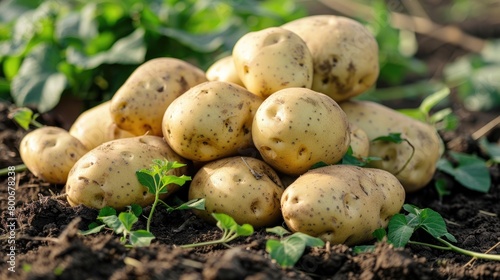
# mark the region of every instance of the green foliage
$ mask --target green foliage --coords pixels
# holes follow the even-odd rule
[[[491,184],[491,179],[489,171],[484,160],[476,156],[457,152],[449,151],[448,154],[451,159],[441,158],[438,162],[437,169],[454,177],[455,180],[465,187],[472,190],[485,193],[489,191]]]
[[[270,257],[278,263],[281,267],[286,268],[293,267],[303,254],[306,247],[323,247],[325,242],[318,238],[312,237],[306,234],[300,232],[296,232],[286,237],[282,237],[286,234],[290,234],[291,233],[279,225],[277,227],[266,229],[266,231],[280,236],[280,240],[272,239],[268,239],[266,242],[266,250],[270,255]]]
[[[39,115],[40,114],[34,114],[32,110],[26,107],[22,107],[20,108],[16,108],[10,115],[9,113],[9,118],[14,120],[17,123],[24,129],[27,130],[29,129],[30,125],[34,126],[38,128],[42,127],[43,125],[36,120]]]
[[[180,247],[185,248],[191,248],[195,247],[222,244],[228,247],[227,243],[241,236],[249,236],[253,234],[254,230],[252,225],[248,224],[238,225],[232,217],[226,214],[222,213],[212,213],[212,217],[217,221],[217,227],[222,230],[223,233],[221,238],[217,240],[202,242],[198,243],[181,245]]]
[[[157,57],[173,57],[193,63],[205,69],[218,57],[228,53],[238,38],[247,32],[278,25],[306,15],[306,9],[297,5],[293,0],[244,1],[240,0],[156,0],[152,1],[132,0],[115,0],[27,1],[5,0],[0,5],[0,98],[14,100],[18,106],[34,106],[42,113],[55,107],[63,94],[71,94],[89,102],[97,103],[109,99],[130,75],[135,68],[146,60]]]
[[[98,222],[89,225],[89,230],[83,231],[80,234],[86,235],[96,233],[107,226],[117,234],[122,234],[120,241],[124,244],[130,245],[132,247],[136,247],[149,246],[151,242],[155,237],[151,232],[144,230],[132,230],[133,226],[137,221],[142,212],[142,208],[138,205],[133,205],[127,208],[129,210],[117,214],[116,210],[110,207],[105,207],[100,210],[97,218]]]
[[[178,209],[186,209],[192,207],[204,209],[204,199],[201,203],[198,199],[190,201],[176,208],[172,207],[160,200],[160,194],[164,194],[168,192],[168,186],[172,184],[181,186],[185,184],[185,182],[191,180],[190,176],[183,175],[179,176],[168,174],[171,170],[185,166],[186,165],[175,161],[171,162],[167,160],[160,160],[154,159],[149,169],[145,168],[135,172],[139,182],[147,188],[149,192],[155,195],[155,199],[150,212],[147,223],[147,231],[150,232],[150,225],[152,218],[154,212],[158,203],[163,203],[167,208],[169,212]]]
[[[380,241],[386,238],[387,242],[392,244],[396,247],[404,247],[409,244],[424,246],[442,250],[450,250],[473,257],[490,260],[500,261],[500,255],[493,255],[480,253],[463,249],[452,244],[449,241],[456,243],[456,238],[448,232],[445,221],[439,213],[429,208],[421,209],[415,206],[408,204],[404,204],[403,207],[407,214],[397,214],[392,217],[388,225],[387,232],[383,229],[379,229],[374,232],[374,236]],[[410,240],[414,233],[420,229],[426,232],[437,241],[445,246],[442,246]],[[373,250],[374,246],[368,245],[355,249],[356,252],[364,252]]]

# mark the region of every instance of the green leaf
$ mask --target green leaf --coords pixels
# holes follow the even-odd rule
[[[145,230],[136,230],[138,231],[134,231],[130,232],[130,244],[135,247],[140,247],[149,246],[155,237],[152,233]]]
[[[135,213],[125,212],[121,212],[118,217],[119,221],[123,224],[123,226],[127,231],[131,231],[133,224],[134,224],[138,221],[138,217],[133,214]]]
[[[401,214],[396,214],[390,219],[388,226],[388,239],[390,243],[397,247],[403,247],[407,244],[415,229],[415,228],[408,225],[405,215]]]
[[[59,18],[56,23],[56,37],[60,39],[69,38],[77,38],[83,41],[87,41],[97,36],[98,34],[98,28],[96,20],[95,22],[96,3],[91,2],[86,5],[79,11],[75,11],[67,14]]]
[[[131,204],[130,207],[131,214],[132,213],[137,217],[139,217],[142,213],[143,210],[141,206],[137,204]]]
[[[151,175],[147,170],[141,169],[143,170],[136,171],[136,176],[139,182],[148,189],[148,192],[154,194],[157,192],[157,181],[159,184],[159,180],[160,180],[158,175]],[[155,180],[155,176],[156,178],[156,183]]]
[[[487,138],[484,137],[479,139],[479,144],[482,149],[486,152],[491,159],[492,160],[497,163],[500,163],[500,145],[493,143],[488,142]]]
[[[421,221],[421,227],[434,237],[436,238],[445,236],[451,241],[456,242],[456,239],[452,235],[448,233],[445,222],[441,215],[432,209],[427,208],[420,211]]]
[[[446,159],[442,158],[437,162],[437,169],[453,176],[455,180],[465,187],[472,190],[485,193],[489,191],[491,184],[491,177],[485,161],[476,156],[450,151],[449,154],[452,158],[458,162],[458,166],[454,167],[451,162]]]
[[[436,190],[438,194],[439,200],[442,201],[442,198],[446,195],[450,195],[451,193],[451,192],[446,184],[446,181],[443,179],[437,179],[434,185]]]
[[[253,234],[254,233],[254,229],[252,225],[248,224],[244,224],[240,226],[237,226],[236,231],[237,235],[240,236],[249,236]]]
[[[386,237],[387,234],[385,229],[383,228],[378,228],[380,229],[376,229],[372,234],[377,240],[377,241],[381,241],[384,237]]]
[[[282,237],[287,234],[290,234],[290,231],[287,230],[281,226],[276,226],[272,228],[266,228],[266,232],[272,233],[277,235],[281,237]]]
[[[67,84],[67,80],[64,74],[58,73],[57,66],[61,60],[58,50],[55,46],[44,44],[35,47],[32,51],[24,60],[17,74],[12,81],[12,95],[18,107],[27,106],[36,106],[39,112],[43,113],[52,109],[57,105],[64,90]]]
[[[266,241],[266,250],[270,255],[270,257],[276,261],[281,267],[288,268],[293,267],[302,255],[306,247],[304,241],[299,237],[291,237],[280,242],[280,241],[272,239]]]
[[[195,198],[180,205],[174,208],[174,210],[185,210],[190,209],[205,210],[205,198]]]
[[[222,230],[227,230],[236,229],[238,225],[232,217],[226,214],[222,213],[212,213],[212,216],[216,219],[217,223],[217,227],[221,229]]]
[[[92,228],[87,229],[89,230],[80,231],[78,232],[82,235],[88,235],[97,233],[101,231],[105,226],[103,223],[102,225],[96,226]]]
[[[404,142],[402,141],[406,141],[402,138],[401,137],[401,133],[389,133],[388,135],[382,136],[377,137],[372,140],[372,142],[379,141],[383,141],[390,142],[398,144]]]
[[[354,246],[353,251],[354,254],[369,253],[370,253],[374,252],[375,246],[373,245],[356,245],[358,246]]]
[[[146,47],[144,40],[145,30],[139,28],[126,37],[122,38],[114,43],[110,50],[102,52],[90,57],[84,54],[73,47],[68,47],[67,52],[67,61],[73,64],[84,69],[93,69],[103,64],[139,64],[145,61]]]
[[[31,109],[24,107],[15,110],[12,115],[13,120],[20,125],[23,129],[28,130],[31,123],[31,121],[33,117],[33,112]]]
[[[326,163],[321,161],[322,162],[318,162],[314,164],[310,167],[310,169],[314,169],[327,166],[329,165],[327,164]]]
[[[301,239],[302,239],[306,246],[313,247],[321,247],[325,245],[324,241],[319,238],[315,237],[313,237],[304,233],[299,232],[295,232],[295,233],[288,237],[287,238],[297,237]]]
[[[110,216],[106,216],[98,217],[97,219],[101,221],[109,227],[118,234],[122,234],[125,229],[122,223],[116,215],[112,215]]]
[[[114,215],[115,217],[117,213],[115,209],[109,206],[104,206],[106,207],[101,208],[99,212],[98,217],[112,216]]]

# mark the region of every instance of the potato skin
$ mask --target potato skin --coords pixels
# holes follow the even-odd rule
[[[117,139],[102,144],[90,151],[76,162],[69,174],[65,189],[68,201],[71,206],[82,204],[92,208],[100,209],[107,206],[120,210],[134,203],[144,207],[153,203],[154,195],[148,192],[146,187],[142,186],[137,179],[135,172],[143,168],[149,168],[154,159],[165,159],[182,163],[187,162],[175,153],[165,142],[161,137],[145,135],[128,138]],[[172,184],[168,186],[168,193],[161,195],[162,199],[175,192],[180,186]],[[186,167],[171,170],[170,173],[179,176],[183,174],[188,175]]]
[[[281,219],[280,200],[284,188],[277,174],[271,167],[261,160],[249,157],[243,157],[237,156],[217,160],[206,164],[195,175],[189,189],[189,199],[201,198],[205,198],[205,211],[194,210],[195,214],[204,219],[211,222],[215,221],[211,215],[213,213],[224,213],[230,215],[238,224],[248,223],[255,227],[262,227],[274,225]],[[248,166],[256,173],[252,173]]]
[[[365,158],[369,156],[370,141],[366,132],[355,124],[350,123],[349,125],[350,129],[350,140],[351,138],[350,145],[351,147],[353,152],[353,156],[359,159],[361,159]]]
[[[308,171],[286,188],[281,199],[281,209],[286,224],[293,231],[297,231],[318,237],[333,244],[355,245],[373,239],[372,232],[377,229],[386,227],[391,217],[400,211],[405,199],[405,191],[399,181],[390,173],[379,169],[364,168],[348,165],[331,165]]]
[[[333,15],[315,15],[298,19],[285,24],[281,27],[292,31],[301,37],[307,45],[312,55],[314,68],[313,81],[311,89],[328,95],[338,102],[349,99],[366,91],[376,82],[379,72],[378,45],[374,37],[365,26],[354,20],[346,17]]]
[[[106,101],[81,113],[69,129],[69,133],[74,137],[80,140],[81,143],[84,144],[87,149],[90,150],[105,142],[121,138],[134,137],[135,135],[127,131],[121,129],[113,122],[110,111],[110,101]]]
[[[190,160],[204,162],[238,154],[238,151],[246,149],[252,146],[251,128],[254,114],[262,102],[262,98],[251,93],[242,87],[232,83],[219,81],[209,81],[194,87],[172,102],[165,112],[163,120],[163,132],[165,140],[179,155]]]
[[[69,132],[59,127],[45,126],[34,130],[25,135],[21,141],[20,146],[20,156],[26,166],[34,175],[47,182],[57,184],[64,184],[68,176],[70,170],[80,157],[82,157],[88,150],[78,139],[69,134]]]
[[[195,66],[175,58],[163,57],[149,60],[138,67],[118,90],[111,100],[110,110],[114,121],[120,129],[126,130],[135,135],[143,135],[147,133],[150,135],[162,136],[161,124],[163,115],[166,109],[172,101],[190,88],[200,83],[207,81],[204,72]]]
[[[358,126],[366,132],[370,140],[369,156],[378,157],[382,159],[371,161],[367,166],[382,169],[390,172],[395,175],[402,184],[407,192],[414,192],[426,186],[430,181],[435,173],[437,161],[440,157],[440,140],[436,131],[432,126],[409,117],[395,110],[378,103],[367,101],[346,101],[339,104],[346,114],[350,122]],[[411,158],[412,149],[406,141],[399,144],[381,141],[371,141],[380,136],[385,136],[390,133],[401,133],[401,138],[406,138],[414,147],[416,151]],[[401,169],[410,157],[411,159],[403,170]]]
[[[209,81],[218,81],[231,82],[243,87],[244,85],[237,73],[235,68],[233,59],[231,55],[219,59],[212,64],[206,71],[206,76]]]
[[[244,85],[250,92],[265,98],[277,91],[284,88],[297,87],[311,88],[313,77],[313,59],[310,52],[305,43],[299,36],[288,30],[278,27],[271,27],[262,30],[248,33],[242,36],[236,43],[233,49],[232,56],[234,60],[235,69]]]
[[[330,164],[339,162],[349,147],[350,139],[349,125],[346,116],[335,101],[326,95],[304,88],[288,88],[279,91],[268,97],[258,109],[255,115],[252,127],[252,134],[254,145],[259,151],[265,161],[278,171],[291,175],[299,175],[305,172],[313,165],[321,161]]]

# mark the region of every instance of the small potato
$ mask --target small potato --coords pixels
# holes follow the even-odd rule
[[[345,17],[333,15],[315,15],[298,19],[282,25],[283,28],[293,31],[305,41],[312,55],[314,68],[313,81],[311,89],[328,95],[338,102],[354,97],[366,91],[376,82],[379,72],[378,43],[367,28],[355,20]]]
[[[244,87],[243,83],[240,79],[237,73],[235,68],[233,59],[231,55],[229,55],[220,59],[216,61],[208,68],[206,72],[206,76],[209,81],[218,81],[231,82]]]
[[[110,107],[110,101],[106,101],[81,113],[69,129],[69,133],[80,141],[89,150],[94,148],[103,143],[111,140],[137,136],[129,132],[118,128],[111,118]]]
[[[389,219],[400,211],[405,199],[405,192],[401,184],[393,175],[386,171],[378,169],[363,168],[350,165],[332,165],[308,171],[286,188],[281,199],[281,207],[284,221],[291,230],[308,234],[336,244],[356,245],[373,239],[372,232],[379,228],[384,228],[388,225]]]
[[[279,91],[268,97],[258,109],[255,115],[252,130],[253,142],[265,161],[275,169],[289,175],[299,175],[307,171],[313,165],[321,161],[330,164],[338,162],[346,152],[350,143],[350,133],[346,116],[335,101],[326,95],[304,88],[288,88]]]
[[[147,133],[150,135],[162,136],[161,124],[163,115],[166,109],[172,101],[193,86],[206,81],[205,73],[200,69],[188,63],[178,59],[177,58],[158,58],[147,61],[136,69],[114,95],[111,100],[110,111],[114,121],[118,127],[135,135],[143,135]]]
[[[284,88],[296,87],[311,88],[313,76],[313,60],[310,52],[305,43],[299,36],[288,30],[277,27],[271,27],[262,30],[248,33],[241,37],[236,43],[233,49],[232,56],[234,60],[234,65],[239,77],[247,89],[251,92],[265,98],[277,91]]]
[[[36,176],[47,182],[57,184],[64,184],[68,176],[70,170],[78,159],[84,155],[88,150],[78,139],[69,134],[69,132],[59,127],[45,126],[34,130],[25,135],[21,141],[20,146],[20,155],[22,160],[29,170]]]
[[[154,159],[164,159],[185,163],[184,159],[179,156],[169,147],[161,137],[148,135],[129,138],[117,139],[104,143],[90,151],[76,162],[69,174],[65,188],[68,202],[72,207],[82,204],[92,208],[100,209],[107,206],[120,210],[134,203],[144,207],[153,203],[155,195],[148,192],[147,188],[140,184],[136,176],[136,171],[145,168],[149,168]],[[160,195],[161,200],[175,192],[180,186],[172,184],[167,187],[169,192]],[[169,174],[180,176],[187,173],[187,168],[172,169]]]
[[[263,161],[249,157],[241,157],[237,156],[217,160],[206,164],[195,175],[189,189],[189,199],[201,198],[205,198],[205,211],[194,210],[195,214],[208,221],[215,222],[211,215],[213,213],[224,213],[234,218],[237,223],[241,224],[248,223],[255,227],[262,227],[274,225],[281,219],[280,200],[284,187],[275,171]]]
[[[190,160],[204,162],[228,156],[235,155],[240,151],[247,149],[252,146],[251,128],[254,114],[262,102],[262,99],[236,84],[219,81],[210,81],[194,87],[172,102],[165,112],[163,120],[163,132],[165,140],[179,155]]]
[[[361,159],[365,158],[369,156],[370,141],[366,132],[356,125],[352,124],[350,124],[350,145],[352,149],[353,153],[353,156],[359,159]]]
[[[440,157],[440,144],[441,142],[436,130],[431,126],[427,124],[416,120],[388,107],[374,102],[366,101],[346,101],[339,104],[346,114],[350,122],[364,130],[370,140],[369,156],[382,158],[379,160],[374,160],[369,162],[368,166],[385,170],[390,172],[398,178],[407,192],[413,192],[422,188],[428,184],[432,178],[435,172],[437,162]],[[381,136],[386,136],[391,133],[401,133],[401,138],[407,139],[415,149],[413,156],[412,155],[413,148],[406,142],[396,143],[381,141],[370,141]]]

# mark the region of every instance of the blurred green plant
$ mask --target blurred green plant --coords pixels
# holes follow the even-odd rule
[[[174,57],[187,61],[205,69],[218,57],[228,53],[237,39],[247,32],[278,25],[306,15],[306,9],[300,6],[294,0],[183,0],[146,0],[70,0],[66,1],[56,0],[7,0],[0,3],[0,100],[14,101],[18,106],[35,106],[39,112],[46,112],[55,107],[63,94],[69,94],[91,103],[98,103],[109,99],[138,65],[149,59],[157,57]]]

